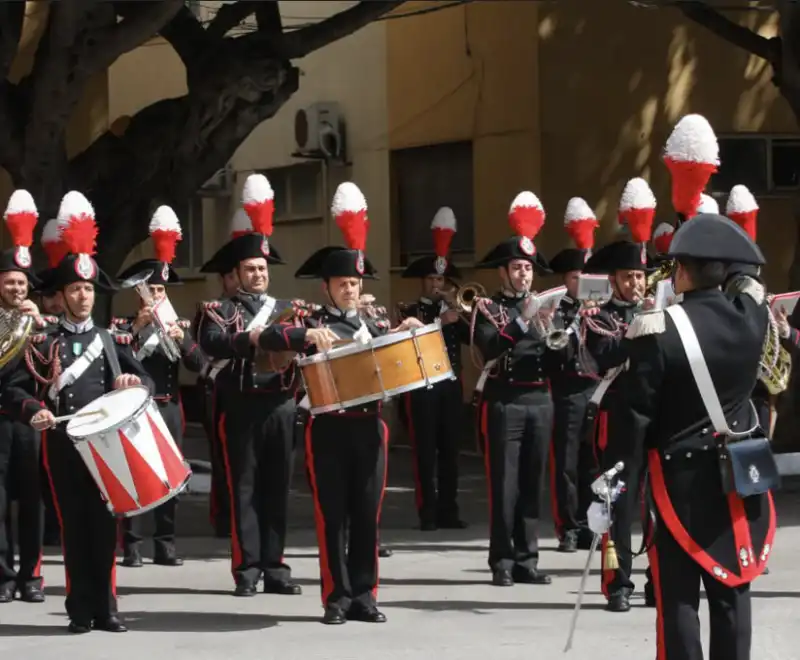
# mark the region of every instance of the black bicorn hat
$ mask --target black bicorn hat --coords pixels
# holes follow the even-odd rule
[[[655,267],[652,260],[648,254],[644,243],[635,243],[624,239],[615,241],[601,248],[591,256],[585,265],[583,271],[588,274],[610,274],[619,270],[638,270],[648,273],[653,271]]]
[[[297,279],[328,279],[332,277],[354,277],[368,279],[377,279],[377,270],[364,254],[369,226],[366,200],[359,188],[353,182],[344,182],[338,186],[332,202],[331,211],[344,237],[347,247],[339,246],[326,246],[313,253],[294,274]]]
[[[590,254],[589,250],[585,250],[574,248],[564,248],[549,260],[549,267],[553,273],[563,275],[569,272],[576,271],[582,271]]]
[[[7,228],[12,238],[14,247],[0,252],[0,273],[7,272],[19,272],[27,276],[30,288],[35,288],[40,283],[34,271],[30,249],[33,242],[33,236],[38,217],[38,213],[32,196],[25,190],[16,190],[10,197],[4,216]]]
[[[117,275],[118,280],[124,280],[149,270],[153,273],[148,279],[148,284],[159,285],[171,285],[183,283],[171,265],[175,258],[177,244],[182,238],[182,232],[178,218],[170,206],[162,205],[157,208],[151,220],[149,227],[149,233],[154,247],[155,257],[141,260],[129,266]]]
[[[533,240],[542,228],[545,218],[545,212],[541,203],[534,193],[527,191],[518,194],[512,203],[509,212],[509,223],[515,235],[499,243],[486,254],[482,260],[475,265],[475,269],[488,269],[503,266],[514,260],[524,260],[530,262],[537,274],[548,275],[552,273],[546,259],[538,251]]]
[[[669,249],[668,256],[679,259],[683,257],[704,260],[760,266],[766,263],[763,253],[745,230],[735,222],[724,216],[716,214],[700,214],[687,221],[675,232]]]
[[[460,273],[448,256],[452,239],[457,230],[456,216],[450,207],[443,207],[438,210],[433,219],[431,226],[434,249],[434,255],[428,255],[417,258],[408,265],[400,276],[404,278],[423,278],[433,275],[437,275],[457,279],[461,277]]]

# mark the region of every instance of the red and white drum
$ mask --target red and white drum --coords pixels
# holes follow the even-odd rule
[[[142,385],[107,393],[82,408],[77,416],[68,422],[66,430],[97,484],[110,511],[117,516],[132,517],[153,509],[179,494],[188,484],[191,472],[147,388]],[[97,415],[86,414],[97,411]]]

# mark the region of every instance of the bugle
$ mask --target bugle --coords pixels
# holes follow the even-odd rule
[[[155,303],[148,287],[147,283],[154,271],[148,270],[140,274],[126,280],[122,284],[122,288],[135,288],[139,295],[148,307],[152,310]],[[154,319],[151,323],[161,346],[168,359],[172,362],[178,362],[181,358],[181,353],[180,348],[176,341],[166,333],[159,322]]]

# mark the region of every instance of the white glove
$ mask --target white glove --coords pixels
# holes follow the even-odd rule
[[[533,295],[529,295],[525,300],[521,313],[522,318],[529,321],[537,314],[540,308],[540,303],[537,297]]]
[[[593,502],[587,510],[587,518],[588,526],[593,533],[601,536],[607,532],[611,526],[610,513],[605,505],[600,502]]]
[[[358,331],[353,335],[353,340],[358,343],[364,345],[368,344],[372,338],[370,333],[366,326],[362,325]]]

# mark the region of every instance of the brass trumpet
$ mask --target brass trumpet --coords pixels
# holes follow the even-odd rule
[[[458,309],[464,313],[471,314],[474,308],[475,303],[478,298],[486,297],[487,293],[485,288],[479,282],[468,282],[457,289],[455,296],[455,302]]]

